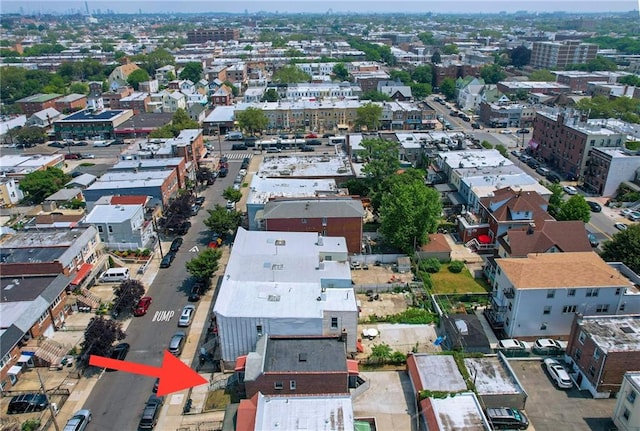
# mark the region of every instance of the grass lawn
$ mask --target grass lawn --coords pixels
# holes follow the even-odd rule
[[[438,273],[430,274],[433,285],[433,293],[438,294],[463,293],[486,293],[490,291],[490,288],[484,280],[476,280],[472,277],[470,272],[466,268],[461,272],[456,274],[449,271],[447,265],[443,265]]]
[[[227,405],[231,403],[231,396],[225,393],[225,389],[220,389],[213,391],[209,392],[207,399],[205,403],[205,410],[225,409]]]

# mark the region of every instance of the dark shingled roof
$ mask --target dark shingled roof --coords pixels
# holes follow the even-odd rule
[[[334,337],[269,337],[267,344],[264,363],[264,372],[347,372],[345,343]]]
[[[509,253],[509,257],[525,257],[530,253],[543,253],[548,252],[553,248],[561,252],[588,252],[593,250],[588,239],[585,224],[581,221],[559,221],[547,220],[531,228],[511,229],[500,237],[498,241],[505,249]]]

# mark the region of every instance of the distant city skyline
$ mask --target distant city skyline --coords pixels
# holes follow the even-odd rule
[[[205,13],[216,12],[239,13],[273,12],[284,13],[395,13],[485,13],[489,14],[502,12],[511,13],[520,11],[537,12],[565,12],[576,13],[621,12],[637,11],[639,7],[639,0],[627,0],[598,1],[586,0],[538,1],[501,0],[427,1],[422,0],[382,1],[353,0],[345,2],[332,1],[322,2],[315,0],[279,1],[249,0],[229,2],[157,0],[151,1],[146,0],[138,1],[114,0],[110,1],[88,1],[89,11],[93,14],[99,11],[104,14],[108,11],[127,14],[174,13]],[[52,1],[30,0],[16,1],[1,1],[0,14],[13,13],[32,14],[36,13],[55,14],[69,14],[86,11],[85,2],[76,0],[68,1]]]

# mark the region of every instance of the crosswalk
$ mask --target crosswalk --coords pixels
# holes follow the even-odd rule
[[[242,161],[245,158],[249,158],[250,160],[253,156],[253,154],[251,153],[236,152],[232,152],[230,153],[225,153],[224,156],[229,160],[238,160]]]

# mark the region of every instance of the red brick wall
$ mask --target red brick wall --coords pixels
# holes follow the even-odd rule
[[[11,357],[14,359],[8,363],[5,367],[0,370],[0,381],[2,384],[4,390],[9,390],[12,386],[8,374],[9,369],[13,366],[16,365],[21,353],[21,349],[18,344],[11,349]]]
[[[266,230],[270,231],[291,232],[313,232],[322,233],[324,228],[325,236],[336,237],[345,237],[347,242],[347,248],[350,253],[360,253],[362,241],[362,218],[327,218],[326,228],[322,226],[322,219],[317,218],[299,219],[290,218],[288,219],[270,219],[265,222]],[[306,219],[306,223],[301,222]]]
[[[348,373],[346,372],[324,373],[266,373],[261,375],[254,381],[249,382],[245,381],[246,393],[246,397],[250,398],[259,391],[265,394],[275,395],[304,394],[325,394],[348,393]],[[290,381],[295,379],[296,385],[296,390],[290,390]],[[275,382],[282,382],[282,389],[277,390],[274,388]]]
[[[0,271],[3,276],[34,275],[64,274],[67,275],[68,271],[65,272],[65,270],[59,262],[42,262],[40,263],[13,263],[9,264],[5,263],[0,265]]]
[[[167,178],[161,187],[161,190],[163,205],[164,206],[168,205],[170,198],[174,196],[179,188],[179,184],[177,180],[177,173],[175,169]]]

